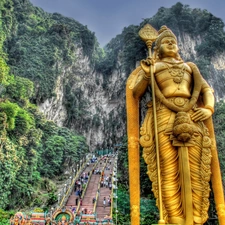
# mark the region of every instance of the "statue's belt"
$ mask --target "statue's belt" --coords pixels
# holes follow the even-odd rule
[[[175,105],[179,107],[183,107],[189,100],[189,98],[179,97],[172,97],[170,98],[166,98]]]
[[[183,108],[182,107],[184,106],[189,102],[190,98],[182,97],[169,97],[171,98],[166,98],[170,103],[171,104],[175,105],[175,106]],[[164,104],[159,101],[161,100],[157,100],[157,109],[162,108],[166,108],[168,107]],[[152,107],[152,103],[151,101],[147,103],[148,108],[151,108]]]

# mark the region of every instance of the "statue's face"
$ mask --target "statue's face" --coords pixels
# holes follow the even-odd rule
[[[161,57],[163,58],[166,57],[176,57],[179,49],[178,48],[176,40],[172,37],[166,37],[161,40],[161,42],[160,49],[159,49]]]

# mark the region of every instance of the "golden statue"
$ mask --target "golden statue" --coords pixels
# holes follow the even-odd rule
[[[148,24],[140,30],[139,34],[149,47],[149,56],[146,60],[142,60],[139,67],[134,70],[128,78],[126,91],[127,101],[128,148],[130,185],[131,225],[140,225],[140,193],[138,180],[140,179],[139,158],[139,142],[143,148],[143,156],[147,166],[147,173],[152,183],[152,188],[160,214],[159,224],[202,225],[208,220],[208,214],[210,187],[209,182],[211,178],[213,188],[219,221],[221,225],[225,225],[225,218],[224,197],[215,139],[214,134],[214,130],[211,117],[214,111],[214,98],[213,91],[203,78],[195,64],[190,62],[185,63],[181,58],[178,52],[177,39],[173,32],[165,26],[162,26],[159,32]],[[151,86],[152,92],[152,101],[147,103],[147,113],[140,129],[140,139],[139,136],[139,100],[147,90],[148,86]],[[155,44],[153,56],[151,56],[151,46],[155,40]]]

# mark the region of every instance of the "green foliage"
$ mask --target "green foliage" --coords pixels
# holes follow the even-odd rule
[[[34,118],[25,110],[21,108],[15,103],[11,103],[11,102],[7,100],[8,101],[2,102],[0,104],[0,110],[6,115],[7,121],[6,120],[7,125],[4,127],[6,127],[8,131],[10,131],[14,130],[14,133],[21,135],[27,134],[31,127],[34,127],[35,121],[34,123]]]
[[[117,216],[118,224],[125,224],[130,222],[129,213],[130,215],[130,206],[128,188],[129,190],[128,177],[129,179],[128,168],[128,156],[127,141],[125,137],[122,145],[118,151],[118,180],[119,187],[117,192],[118,198],[117,202],[118,204],[118,212]],[[141,215],[141,224],[145,225],[150,224],[157,223],[158,213],[158,209],[157,209],[155,200],[151,190],[151,183],[146,173],[147,169],[143,159],[140,152],[140,170],[141,178],[140,176],[141,185],[140,183],[141,193],[141,209],[140,207]],[[115,211],[114,214],[114,222],[116,218]]]
[[[200,27],[207,27],[207,29],[203,34],[203,39],[202,43],[198,46],[196,48],[197,51],[199,56],[203,55],[210,58],[214,56],[218,53],[222,52],[225,46],[225,34],[223,28],[224,28],[224,24],[221,19],[215,17],[211,14],[204,10],[201,17],[201,22],[203,22]],[[204,23],[202,20],[205,16],[206,17]]]
[[[4,43],[4,46],[7,51],[9,60],[8,63],[13,73],[17,76],[28,78],[35,83],[35,96],[33,96],[34,102],[42,102],[47,98],[55,96],[54,90],[56,88],[58,76],[62,73],[62,68],[70,66],[76,61],[76,50],[82,47],[84,55],[89,57],[92,63],[98,59],[101,52],[94,33],[88,30],[87,26],[84,26],[78,22],[70,18],[67,18],[57,13],[50,14],[45,12],[40,8],[32,6],[32,5],[29,1],[13,0],[12,15],[12,23],[16,24]],[[14,92],[12,89],[10,93]],[[20,80],[19,82],[25,82]],[[16,97],[18,97],[15,92]]]
[[[95,67],[97,71],[103,74],[103,88],[108,89],[108,76],[112,75],[113,70],[117,70],[123,72],[124,72],[128,75],[131,71],[131,70],[135,68],[137,61],[146,58],[146,51],[144,43],[140,39],[138,35],[139,27],[132,25],[131,26],[124,28],[122,34],[118,35],[114,38],[105,46],[104,53],[104,57],[100,58],[100,60],[96,62],[96,66]]]
[[[50,206],[56,203],[58,199],[56,194],[54,193],[56,192],[50,192],[48,196],[47,206]]]
[[[0,181],[0,195],[1,197],[0,208],[5,208],[10,202],[11,189],[12,189],[15,183],[16,178],[17,174],[21,167],[21,163],[17,150],[17,145],[13,144],[8,138],[3,141],[1,148],[0,167],[1,172]]]
[[[209,71],[210,61],[209,59],[202,57],[196,60],[195,61],[196,64],[201,72],[201,73],[206,80],[210,77]]]
[[[225,180],[225,125],[223,121],[224,121],[225,117],[225,104],[224,102],[220,102],[216,104],[215,108],[215,112],[213,116],[214,126],[216,137],[217,146],[220,163],[221,171],[223,180],[224,182]],[[225,189],[225,184],[223,181],[223,188]]]
[[[5,101],[7,102],[1,102],[0,105],[0,109],[5,112],[8,118],[15,117],[17,115],[19,108],[17,104],[16,103],[12,103],[9,101]]]
[[[121,35],[117,35],[116,37],[111,40],[109,44],[108,43],[104,50],[100,56],[98,61],[96,61],[95,69],[106,77],[111,74],[116,65],[117,56],[119,52],[119,51],[122,47],[121,39]]]
[[[141,209],[140,207],[141,215],[141,224],[144,225],[153,224],[157,224],[158,218],[158,214],[159,216],[158,210],[156,206],[156,202],[155,199],[143,198],[141,198]]]
[[[0,110],[6,114],[7,118],[7,130],[9,130],[9,131],[14,129],[15,127],[15,118],[18,112],[19,108],[17,104],[13,103],[9,102],[11,101],[7,101],[5,102],[1,102],[0,105]]]
[[[7,209],[46,205],[55,203],[57,199],[55,194],[56,188],[51,181],[45,182],[42,175],[53,177],[62,173],[64,162],[74,163],[88,151],[85,139],[77,135],[66,128],[60,128],[52,122],[46,120],[44,116],[38,111],[36,106],[30,103],[31,97],[33,101],[41,101],[47,97],[54,95],[52,91],[60,71],[58,64],[61,59],[65,65],[71,64],[75,59],[74,52],[76,50],[75,41],[77,39],[77,44],[81,43],[81,38],[78,30],[83,26],[73,20],[64,17],[60,15],[52,15],[45,13],[42,9],[32,6],[28,0],[19,1],[3,0],[0,3],[0,95],[0,134],[1,138],[0,161],[0,193],[1,199],[0,204],[0,208]],[[0,211],[0,224],[7,224],[9,212]],[[40,189],[45,192],[40,194]],[[39,185],[44,182],[47,185]],[[6,220],[4,215],[8,216]],[[67,25],[63,25],[65,21]]]
[[[6,34],[5,31],[7,31],[10,25],[8,25],[8,19],[11,18],[10,11],[10,4],[13,3],[9,0],[7,4],[7,2],[6,0],[2,0],[0,3],[0,18],[5,18],[5,20],[4,21],[0,19],[0,83],[5,83],[5,80],[9,72],[9,68],[7,64],[6,63],[7,57],[4,51],[3,50],[3,45],[6,38]]]
[[[86,139],[84,137],[71,132],[70,130],[64,127],[60,128],[59,129],[59,135],[64,137],[66,141],[66,143],[64,147],[64,159],[65,161],[67,157],[68,162],[66,162],[70,165],[72,165],[73,162],[78,162],[87,152],[88,154],[88,147],[86,143]],[[69,155],[69,159],[68,157]]]
[[[14,216],[15,212],[13,211],[5,211],[2,209],[0,209],[0,225],[7,225],[11,224],[9,223],[11,216]]]
[[[29,200],[32,189],[31,185],[32,181],[32,172],[35,172],[35,165],[36,161],[35,150],[33,149],[34,145],[30,144],[28,135],[30,127],[35,131],[35,125],[33,117],[28,113],[26,109],[19,106],[16,101],[21,105],[21,100],[28,101],[31,96],[28,94],[32,92],[32,82],[26,79],[9,76],[9,67],[6,63],[7,58],[3,48],[3,43],[5,44],[7,37],[10,37],[10,33],[14,27],[12,11],[13,11],[13,5],[11,0],[4,0],[0,2],[0,10],[1,18],[5,18],[0,20],[0,50],[1,96],[0,106],[1,136],[1,143],[0,166],[1,171],[0,180],[1,181],[0,188],[0,192],[1,200],[0,207],[5,209],[6,208],[10,209],[16,207],[18,203],[22,208]]]
[[[117,224],[129,224],[130,222],[130,207],[129,194],[127,190],[127,189],[120,185],[117,194],[118,198],[117,203],[117,208],[118,212],[117,217]],[[141,201],[140,206],[141,204],[140,213],[141,211],[140,220],[142,225],[156,224],[158,219],[158,210],[156,206],[156,203],[154,199],[141,198]],[[113,216],[114,221],[116,221],[116,214],[114,211]]]
[[[29,130],[33,127],[35,127],[35,123],[34,119],[26,110],[20,109],[17,114],[16,118],[15,119],[15,124],[16,132],[18,132],[20,136],[23,135],[27,134]]]
[[[84,137],[77,135],[69,130],[68,128],[62,127],[57,127],[54,123],[50,121],[46,121],[45,123],[39,125],[43,132],[42,141],[40,145],[39,143],[38,150],[38,154],[40,158],[38,171],[39,171],[41,175],[45,176],[50,178],[59,175],[63,171],[65,163],[70,166],[75,162],[77,163],[88,151],[88,146],[86,145],[86,141]]]
[[[1,84],[4,80],[7,73],[8,75],[9,68],[8,68],[4,59],[5,58],[0,57],[0,82]]]
[[[129,187],[128,180],[129,176],[128,171],[128,156],[127,141],[125,138],[123,141],[123,145],[119,148],[118,167],[120,170],[118,171],[118,175],[119,183],[125,187],[127,188]],[[151,183],[147,175],[146,170],[147,172],[147,167],[142,156],[142,150],[140,150],[140,171],[141,191],[141,195],[144,197],[149,197],[153,199],[154,199],[154,197],[151,190]]]
[[[119,211],[124,213],[125,214],[130,214],[130,208],[129,204],[130,204],[129,194],[128,194],[126,189],[121,186],[120,187],[117,193],[118,198],[117,202],[118,206],[118,209]]]
[[[89,99],[86,98],[82,93],[82,92],[81,88],[78,88],[74,89],[71,85],[74,81],[73,82],[74,78],[72,76],[65,87],[65,101],[64,103],[67,110],[67,119],[65,122],[65,126],[69,127],[69,129],[72,125],[76,130],[81,130],[81,128],[88,130],[88,128],[87,124],[89,124],[91,119],[90,114],[88,110]]]
[[[45,143],[45,150],[42,155],[43,159],[41,168],[40,169],[41,174],[42,174],[45,176],[51,177],[55,174],[59,173],[60,167],[62,162],[63,152],[63,148],[65,144],[65,139],[62,137],[55,135],[56,136],[51,136]]]
[[[123,144],[119,150],[118,151],[118,155],[119,155],[117,164],[118,168],[121,168],[118,171],[117,178],[118,176],[118,183],[119,183],[125,187],[127,188],[129,187],[128,180],[129,175],[128,172],[128,157],[127,144],[127,140],[126,138],[123,142]]]
[[[0,135],[3,137],[6,133],[7,121],[7,117],[5,113],[4,112],[0,112]]]
[[[49,14],[37,7],[33,7],[29,1],[14,0],[11,8],[12,24],[15,24],[14,29],[9,30],[9,34],[5,37],[4,47],[8,55],[8,63],[14,76],[8,77],[8,85],[6,90],[6,94],[21,106],[26,106],[30,100],[34,103],[40,103],[52,97],[56,96],[55,90],[61,82],[69,83],[66,88],[65,99],[65,105],[67,110],[68,118],[65,125],[69,127],[72,123],[76,125],[72,129],[80,129],[82,126],[88,128],[86,124],[90,123],[91,119],[87,112],[88,104],[88,99],[84,98],[81,90],[69,85],[74,83],[74,76],[67,68],[72,68],[76,62],[77,51],[82,51],[84,56],[88,57],[92,65],[93,65],[102,58],[104,52],[99,46],[94,33],[90,31],[87,27],[72,19],[63,16],[58,13]],[[97,127],[99,122],[95,120]]]
[[[47,121],[33,106],[28,108],[29,112],[21,108],[14,103],[8,102],[3,104],[5,112],[1,114],[3,119],[3,124],[6,123],[6,114],[15,118],[15,125],[13,130],[7,131],[11,140],[7,137],[4,141],[3,148],[3,154],[1,155],[0,168],[2,172],[0,178],[1,183],[0,188],[0,195],[4,197],[0,204],[0,207],[5,208],[13,208],[18,206],[23,207],[28,205],[35,206],[40,206],[44,203],[47,204],[51,204],[56,201],[55,191],[56,190],[49,185],[39,186],[43,176],[52,178],[61,174],[64,169],[65,163],[69,166],[76,162],[88,152],[88,148],[84,137],[76,135],[67,128],[60,128],[50,121]],[[47,190],[48,194],[45,197],[39,194],[41,196],[39,197],[35,195],[37,187]],[[15,105],[17,113],[12,110]]]
[[[28,79],[21,77],[17,77],[19,76],[13,77],[13,75],[9,81],[9,85],[7,85],[7,92],[9,96],[19,102],[24,101],[25,101],[31,98],[33,94],[34,88],[33,82]]]
[[[136,62],[142,60],[140,59],[146,58],[146,50],[144,42],[141,41],[139,36],[138,33],[140,28],[137,26],[131,25],[128,27],[123,29],[123,39],[125,47],[121,55],[121,60],[124,65],[124,66],[123,70],[128,74],[131,72],[136,65]]]

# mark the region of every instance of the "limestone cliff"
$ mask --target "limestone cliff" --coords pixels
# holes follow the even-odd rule
[[[76,61],[69,67],[63,68],[61,69],[62,73],[58,76],[54,92],[56,93],[56,96],[47,99],[43,102],[38,104],[40,110],[46,115],[47,119],[52,120],[60,126],[66,126],[74,130],[79,131],[87,138],[87,142],[89,143],[92,151],[97,145],[100,147],[113,147],[116,143],[116,139],[120,140],[125,135],[126,131],[124,116],[125,98],[124,87],[126,76],[117,69],[114,70],[107,80],[107,90],[103,86],[103,74],[96,72],[90,64],[90,60],[83,54],[82,49],[76,49]],[[68,101],[66,91],[69,86],[69,92],[74,93],[75,100],[73,98],[74,104],[72,107],[72,113],[67,111],[66,105]]]
[[[224,60],[225,52],[222,52],[212,57],[211,61],[205,64],[203,69],[200,68],[201,72],[203,76],[214,90],[215,97],[216,101],[224,100],[225,98],[225,62]],[[202,58],[201,57],[200,55],[199,57],[196,51],[196,46],[200,45],[202,42],[202,37],[200,36],[192,37],[186,33],[182,33],[182,35],[178,36],[178,40],[180,51],[180,53],[182,57],[185,61],[189,61],[190,60],[195,62]]]
[[[56,13],[52,14],[47,13],[39,8],[33,6],[26,0],[19,3],[14,0],[14,26],[4,45],[9,57],[9,63],[13,74],[31,79],[35,84],[35,95],[32,99],[49,120],[53,120],[60,126],[65,126],[85,136],[92,152],[98,148],[109,148],[121,142],[126,133],[125,87],[127,78],[132,70],[137,66],[140,60],[147,57],[145,44],[139,39],[138,32],[144,24],[149,23],[158,29],[165,24],[177,34],[181,57],[186,61],[194,61],[199,67],[201,72],[215,91],[216,101],[224,99],[225,94],[224,87],[225,71],[224,54],[225,42],[224,25],[222,21],[208,12],[190,8],[179,3],[168,9],[161,7],[154,17],[145,20],[138,26],[131,25],[125,28],[122,33],[113,38],[104,49],[100,48],[93,32],[89,31],[87,27],[72,19]]]

